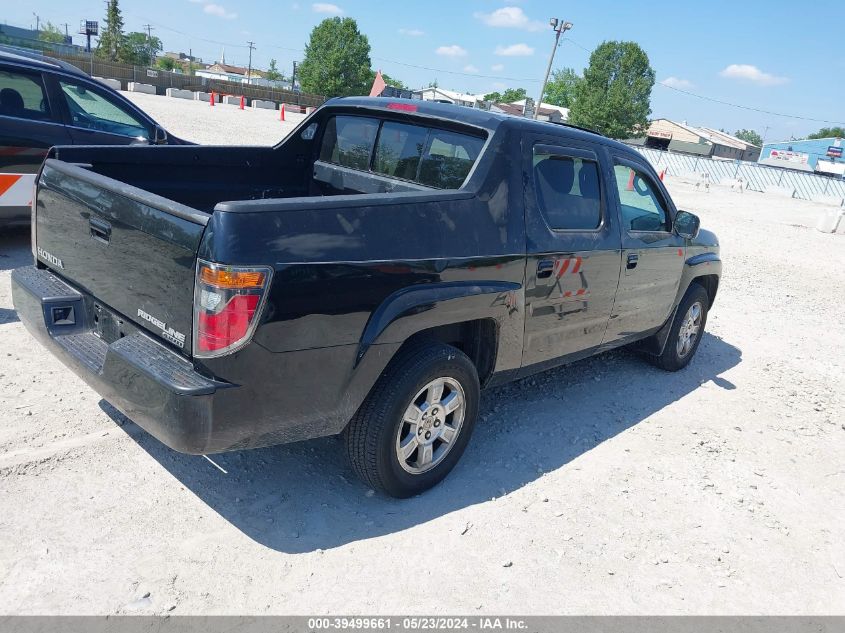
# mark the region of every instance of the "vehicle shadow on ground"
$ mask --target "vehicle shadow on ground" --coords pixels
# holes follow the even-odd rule
[[[146,451],[188,489],[249,537],[274,550],[296,553],[326,549],[399,531],[510,492],[535,480],[544,472],[553,471],[710,381],[724,390],[735,387],[719,375],[741,362],[741,351],[720,339],[706,333],[695,360],[682,372],[667,373],[652,367],[630,352],[612,352],[484,392],[479,422],[468,449],[450,477],[434,489],[415,498],[401,501],[373,494],[356,479],[344,457],[339,438],[325,438],[289,445],[209,456],[214,464],[201,456],[188,456],[171,450],[146,433],[136,433],[125,417],[103,400],[99,405]]]
[[[31,236],[29,228],[16,228],[0,229],[0,271],[9,270],[33,263],[33,258],[30,247],[30,240]]]

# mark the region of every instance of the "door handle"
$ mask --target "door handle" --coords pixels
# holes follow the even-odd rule
[[[89,224],[90,234],[92,238],[107,244],[109,243],[111,234],[111,225],[107,222],[94,218],[89,218]]]
[[[637,267],[638,261],[638,254],[632,253],[627,255],[627,269],[631,270]]]
[[[547,259],[549,260],[539,260],[537,267],[537,278],[546,278],[550,277],[553,271],[555,263],[554,260]]]

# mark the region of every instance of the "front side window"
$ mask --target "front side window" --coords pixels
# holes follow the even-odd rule
[[[125,136],[149,138],[150,133],[145,124],[122,107],[108,99],[102,94],[93,90],[87,86],[73,82],[60,81],[60,86],[71,115],[72,125],[76,127]]]
[[[367,170],[379,125],[379,120],[369,118],[349,116],[338,116],[330,119],[323,137],[320,160],[356,169]]]
[[[0,116],[7,116],[42,121],[50,120],[49,104],[40,75],[22,73],[0,70]]]
[[[614,168],[616,184],[620,200],[623,228],[631,231],[668,232],[670,228],[669,216],[661,197],[649,176],[642,170],[632,168],[626,165],[616,164]]]
[[[417,125],[353,116],[336,116],[329,120],[322,141],[319,160],[351,168],[368,171],[441,189],[452,189],[461,187],[479,156],[484,144],[484,139],[475,136]]]
[[[556,230],[596,230],[601,223],[601,194],[598,165],[594,160],[543,153],[535,150],[534,159],[534,170],[537,202],[550,227]]]

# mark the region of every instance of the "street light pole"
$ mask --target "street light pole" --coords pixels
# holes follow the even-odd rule
[[[561,35],[573,27],[573,23],[554,18],[550,18],[550,24],[556,33],[554,43],[541,89],[535,107],[534,120],[538,119],[539,112],[542,102],[542,98],[544,94],[552,66],[557,47],[558,47]]]

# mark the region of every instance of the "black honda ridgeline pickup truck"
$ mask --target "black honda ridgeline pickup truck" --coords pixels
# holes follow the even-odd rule
[[[50,152],[38,176],[32,223],[35,265],[13,271],[14,307],[31,333],[117,408],[174,450],[198,454],[237,450],[342,433],[353,468],[372,487],[401,498],[418,493],[444,479],[463,453],[477,420],[480,387],[495,385],[633,342],[662,369],[682,369],[696,352],[722,273],[717,239],[691,214],[677,209],[651,166],[630,148],[588,131],[438,103],[348,97],[327,102],[276,147],[57,147]]]

